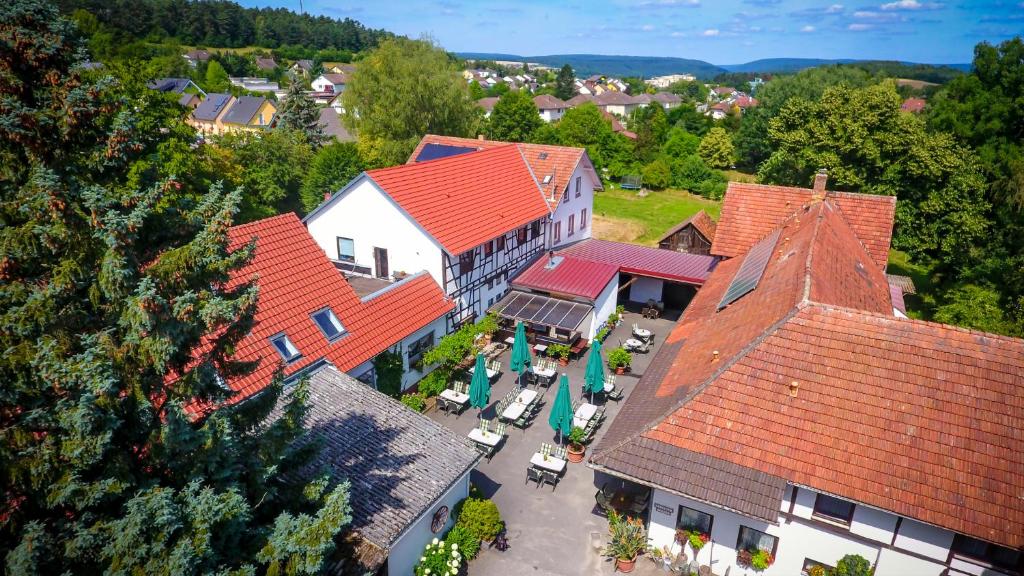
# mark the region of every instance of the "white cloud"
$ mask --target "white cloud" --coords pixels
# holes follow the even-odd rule
[[[800,31],[806,33],[814,32],[815,31],[815,27],[811,25],[806,25],[802,27]]]
[[[655,26],[650,24],[646,24],[641,27],[641,30],[646,31],[653,31],[655,28]]]
[[[718,36],[721,32],[717,29],[707,29],[703,31],[702,35],[706,37],[711,37]]]
[[[684,32],[676,31],[670,34],[671,37],[684,37],[688,35]]]
[[[871,11],[857,11],[853,13],[853,18],[868,19],[872,19],[880,17],[880,13]]]
[[[896,0],[896,1],[884,4],[881,7],[882,10],[932,10],[941,8],[943,5],[939,3],[933,3],[927,2],[923,3],[916,0]]]
[[[848,29],[852,31],[863,31],[870,30],[873,26],[869,24],[857,23],[853,23],[848,26]]]
[[[841,4],[831,4],[825,11],[825,13],[830,14],[841,13],[845,7]]]
[[[672,7],[676,6],[685,7],[694,7],[700,5],[700,0],[644,0],[638,3],[638,6],[643,7]]]

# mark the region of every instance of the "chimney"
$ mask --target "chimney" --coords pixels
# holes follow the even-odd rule
[[[824,196],[826,193],[826,186],[828,177],[828,173],[826,169],[822,168],[815,174],[813,189],[815,196]]]
[[[789,386],[789,393],[791,397],[797,397],[798,390],[799,386],[799,382],[795,380],[792,380]]]
[[[712,352],[713,356],[712,362],[717,362],[719,359],[719,351],[717,350],[715,350]]]
[[[327,201],[331,199],[331,193],[329,192],[324,192],[324,201]]]
[[[483,134],[478,134],[478,140],[483,141],[485,139]]]

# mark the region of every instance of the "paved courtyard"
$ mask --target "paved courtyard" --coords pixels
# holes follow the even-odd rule
[[[557,390],[557,381],[544,394],[545,404],[533,422],[525,431],[509,426],[505,442],[490,462],[483,460],[471,479],[482,492],[496,502],[506,523],[509,549],[503,552],[485,547],[469,567],[470,575],[609,575],[613,573],[613,564],[598,553],[606,542],[607,520],[595,511],[595,493],[604,482],[617,483],[621,481],[596,474],[583,463],[570,464],[555,489],[548,485],[524,484],[530,459],[544,441],[553,444],[559,440],[547,422]],[[623,322],[607,338],[605,352],[629,336],[634,322],[655,332],[655,345],[648,354],[634,354],[631,372],[617,377],[617,384],[627,398],[675,322],[667,319],[652,320],[627,312]],[[431,418],[462,434],[466,434],[477,425],[477,410],[469,408],[458,417],[435,410],[430,413]],[[508,370],[509,351],[500,356],[505,371],[492,385],[492,403],[484,413],[484,418],[494,418],[494,406],[515,384],[515,374]],[[586,360],[586,353],[582,358],[560,369],[568,374],[573,398],[581,397]],[[592,447],[600,441],[625,400],[606,402],[607,420],[597,432]],[[634,574],[655,573],[654,565],[642,557]]]

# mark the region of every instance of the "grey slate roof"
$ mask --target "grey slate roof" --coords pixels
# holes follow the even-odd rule
[[[208,121],[214,121],[231,99],[231,94],[209,93],[206,97],[192,113],[193,118],[197,120]]]
[[[229,110],[222,119],[222,122],[236,124],[248,124],[256,114],[261,106],[266,100],[265,98],[252,96],[239,96]]]
[[[186,78],[160,78],[150,82],[147,86],[151,89],[157,90],[163,92],[183,93],[189,85],[191,81]]]
[[[656,394],[659,385],[678,356],[685,341],[665,343],[655,356],[630,395],[629,401],[615,419],[590,458],[590,466],[617,476],[637,480],[720,506],[744,515],[775,523],[787,483],[785,479],[644,437],[637,434],[661,420],[689,398],[693,391],[687,390],[668,396],[660,396]],[[629,442],[622,442],[627,438],[634,438]]]
[[[468,439],[413,411],[397,401],[340,372],[331,365],[313,372],[309,379],[309,411],[305,425],[312,436],[322,439],[323,447],[315,465],[330,468],[338,478],[346,478],[351,482],[352,529],[365,539],[386,550],[421,515],[430,511],[435,502],[460,478],[478,463],[479,455]]]
[[[355,139],[346,129],[341,122],[338,112],[333,108],[329,106],[320,109],[319,116],[319,122],[322,126],[325,134],[333,137],[339,141],[344,142],[354,141]]]

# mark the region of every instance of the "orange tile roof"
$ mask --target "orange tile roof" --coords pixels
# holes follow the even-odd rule
[[[285,367],[285,376],[290,375],[321,359],[326,359],[343,371],[350,370],[450,311],[453,307],[429,274],[421,273],[386,288],[375,297],[362,301],[315,242],[295,214],[289,213],[232,228],[229,233],[233,250],[256,238],[256,251],[253,260],[243,269],[233,275],[230,286],[254,279],[259,287],[259,300],[252,330],[239,344],[233,359],[258,362],[256,369],[243,377],[228,379],[227,384],[238,393],[228,403],[236,403],[264,389],[281,363],[281,358],[268,338],[283,331],[302,355]],[[348,333],[332,342],[328,341],[309,315],[329,305]]]
[[[702,208],[698,212],[667,231],[659,240],[659,242],[664,241],[690,224],[702,235],[709,241],[713,241],[715,236],[716,228],[716,223]]]
[[[796,209],[813,199],[814,193],[813,189],[730,182],[723,204],[710,254],[728,257],[734,257],[744,252],[775,228]],[[842,212],[847,221],[876,264],[883,269],[887,263],[895,212],[895,197],[841,192],[828,192],[829,197]]]
[[[577,166],[582,162],[591,173],[592,180],[601,188],[601,183],[584,149],[563,146],[536,144],[516,143],[533,173],[538,183],[542,183],[545,177],[549,175],[553,178],[548,185],[541,185],[550,208],[552,212],[557,208],[561,194],[570,183],[570,179]],[[488,140],[433,135],[427,134],[420,142],[407,162],[413,164],[426,144],[437,144],[453,146],[472,147],[480,150],[510,144],[506,142]],[[541,158],[542,153],[547,156]]]
[[[781,494],[776,480],[804,486],[1012,548],[1024,545],[1024,439],[1016,424],[1024,420],[1024,340],[894,317],[887,280],[858,240],[837,200],[812,201],[785,220],[763,277],[754,290],[721,311],[715,311],[743,257],[722,262],[690,304],[591,458],[595,465],[725,504],[742,513],[776,521]],[[744,499],[720,486],[735,483],[755,496]],[[674,465],[688,462],[687,484]],[[789,393],[793,381],[798,383],[796,397]],[[693,476],[695,466],[707,473]]]
[[[538,184],[526,163],[518,146],[507,144],[479,151],[427,161],[368,171],[367,175],[439,243],[449,254],[457,255],[509,231],[551,214]]]

